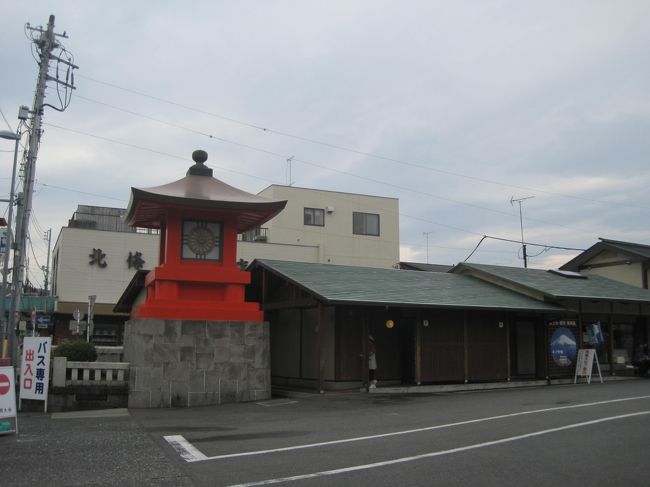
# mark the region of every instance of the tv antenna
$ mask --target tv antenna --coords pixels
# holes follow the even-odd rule
[[[523,253],[524,267],[527,268],[527,256],[526,245],[524,239],[523,223],[522,210],[522,202],[526,200],[534,198],[534,196],[529,196],[515,199],[513,195],[510,200],[511,205],[514,206],[515,203],[518,203],[519,207],[520,223],[521,237],[522,249]]]
[[[292,181],[292,160],[293,160],[295,156],[291,156],[286,159],[287,165],[287,185],[291,187],[294,183],[294,181]]]

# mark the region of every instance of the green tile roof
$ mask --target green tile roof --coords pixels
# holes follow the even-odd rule
[[[619,301],[641,302],[650,303],[650,291],[596,275],[584,275],[580,278],[563,276],[551,271],[536,269],[530,269],[480,264],[472,264],[462,263],[455,268],[454,272],[474,271],[479,278],[481,273],[497,277],[521,287],[537,291],[554,298],[566,298]]]
[[[252,266],[260,266],[286,279],[326,302],[334,304],[360,304],[406,306],[411,307],[434,307],[546,311],[563,311],[561,307],[538,301],[469,276],[444,273],[400,270],[267,260],[256,260]]]

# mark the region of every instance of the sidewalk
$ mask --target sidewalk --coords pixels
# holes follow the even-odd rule
[[[46,414],[33,412],[20,413],[18,418],[19,434],[4,435],[0,437],[0,484],[4,486],[33,486],[37,485],[58,486],[190,486],[194,485],[183,469],[182,461],[175,462],[164,455],[160,448],[125,409]]]

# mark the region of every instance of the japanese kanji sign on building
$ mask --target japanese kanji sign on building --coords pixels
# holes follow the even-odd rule
[[[27,399],[47,401],[49,379],[50,361],[51,337],[24,337],[21,366],[20,385],[20,400]]]

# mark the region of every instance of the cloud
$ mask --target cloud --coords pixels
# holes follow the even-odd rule
[[[56,4],[57,31],[69,33],[64,42],[79,66],[76,96],[64,114],[46,109],[45,124],[36,177],[43,186],[34,204],[40,223],[57,229],[65,224],[78,204],[121,205],[102,196],[127,199],[130,186],[151,187],[183,177],[195,148],[207,149],[216,176],[251,193],[287,180],[287,158],[293,155],[292,178],[300,186],[399,197],[402,259],[426,260],[423,232],[430,231],[429,262],[453,263],[465,259],[484,235],[520,239],[519,212],[509,198],[535,195],[522,206],[525,238],[535,243],[587,248],[600,236],[643,242],[650,242],[650,230],[643,227],[650,201],[646,191],[650,120],[650,67],[646,61],[650,35],[646,23],[650,9],[648,2],[550,2],[535,4],[516,2],[447,3],[415,1],[405,6],[383,1],[281,2],[250,4],[198,1],[161,3],[154,10],[143,0],[108,9],[102,4],[61,1]],[[45,24],[52,5],[35,0],[14,5],[1,18],[0,41],[4,46],[0,60],[10,76],[5,78],[0,106],[13,125],[18,105],[31,104],[37,68],[23,31],[23,23]],[[484,240],[471,261],[522,266],[520,243]],[[531,265],[556,265],[568,251],[550,249],[531,259]],[[310,139],[357,150],[350,152],[303,140]],[[384,155],[382,160],[362,153]],[[544,249],[531,247],[531,255]]]

